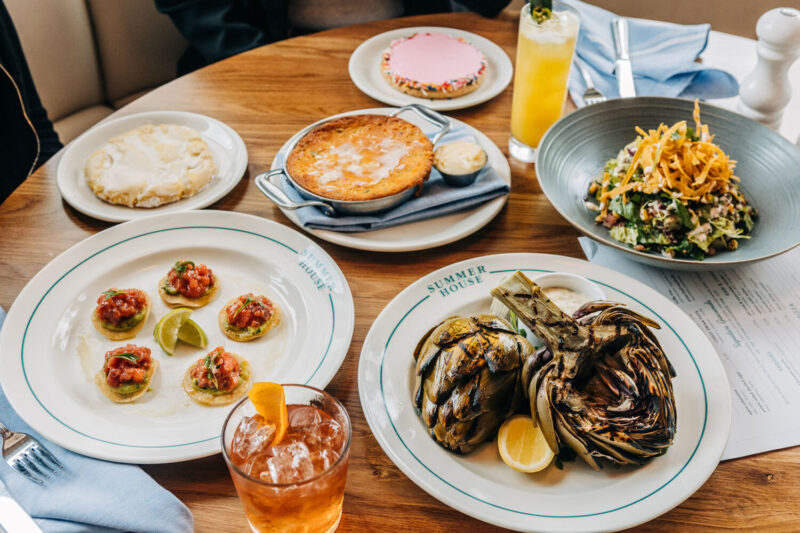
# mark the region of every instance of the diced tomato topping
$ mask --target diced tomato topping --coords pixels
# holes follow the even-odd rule
[[[189,298],[198,298],[204,295],[213,284],[213,274],[212,270],[203,264],[196,265],[190,261],[178,261],[170,270],[168,274],[168,283],[181,294]]]
[[[145,347],[140,347],[132,344],[128,344],[110,351],[105,354],[105,361],[103,369],[106,375],[106,381],[109,386],[115,388],[127,383],[142,383],[151,364],[151,352],[149,348]]]
[[[271,318],[274,313],[274,304],[264,296],[249,293],[239,297],[232,301],[226,308],[227,319],[229,324],[235,327],[240,328],[259,327]]]
[[[114,326],[118,326],[123,321],[139,313],[146,306],[146,296],[144,292],[138,289],[129,289],[119,290],[112,288],[102,294],[97,300],[96,314],[101,321]]]
[[[197,383],[198,387],[223,391],[231,391],[237,386],[240,380],[240,366],[238,362],[232,354],[224,351],[222,347],[218,347],[213,350],[204,358],[198,360],[191,372],[190,375]]]

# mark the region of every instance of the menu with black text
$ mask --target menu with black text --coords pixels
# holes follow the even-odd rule
[[[589,260],[634,278],[666,295],[697,323],[714,345],[725,367],[732,392],[733,413],[731,433],[722,459],[729,459],[800,444],[800,248],[767,260],[733,269],[707,272],[686,272],[649,267],[630,260],[619,252],[582,237],[580,243]]]

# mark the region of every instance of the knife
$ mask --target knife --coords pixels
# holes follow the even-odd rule
[[[629,37],[628,24],[626,18],[616,18],[612,23],[612,30],[614,38],[616,52],[615,69],[618,84],[619,94],[621,98],[634,97],[636,94],[631,62],[629,52]]]
[[[0,496],[0,527],[8,533],[42,533],[42,531],[34,521],[22,508],[18,503],[9,497],[5,496]]]

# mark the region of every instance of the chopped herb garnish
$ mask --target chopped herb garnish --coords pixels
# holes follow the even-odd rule
[[[195,263],[191,261],[177,261],[173,267],[177,272],[181,274],[185,273],[188,267],[191,266],[191,268],[195,268]]]
[[[214,388],[218,390],[219,386],[216,378],[213,373],[213,368],[215,365],[215,361],[217,357],[222,351],[218,350],[206,356],[204,361],[204,365],[208,370],[206,377],[214,384]]]
[[[112,289],[110,290],[105,291],[101,294],[104,294],[105,296],[104,300],[108,300],[114,297],[115,296],[125,294],[125,291],[115,290],[116,289]]]
[[[139,361],[140,357],[130,352],[125,352],[113,355],[107,359],[109,360],[117,358],[125,359],[135,363]]]
[[[257,299],[253,299],[248,296],[245,300],[245,302],[238,307],[233,316],[234,320],[245,307],[251,303],[255,303],[262,307],[267,307],[261,301]]]

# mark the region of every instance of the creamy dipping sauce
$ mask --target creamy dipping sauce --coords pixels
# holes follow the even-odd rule
[[[585,303],[591,299],[584,294],[562,287],[547,287],[542,290],[552,302],[553,301],[563,312],[571,315]]]
[[[455,141],[438,147],[434,153],[434,164],[440,172],[451,175],[460,175],[469,174],[478,170],[486,164],[487,160],[487,156],[480,146],[472,142],[466,141]]]

